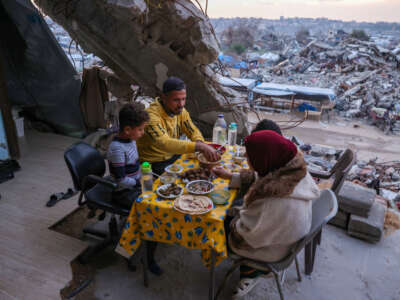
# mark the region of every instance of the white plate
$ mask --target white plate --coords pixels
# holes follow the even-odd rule
[[[163,198],[168,199],[173,199],[178,197],[182,195],[184,191],[184,190],[180,185],[179,187],[181,190],[179,194],[178,195],[174,195],[166,196],[160,193],[160,189],[163,190],[169,187],[170,186],[172,185],[170,184],[167,184],[159,186],[156,190],[157,195]]]
[[[196,195],[205,195],[213,191],[214,189],[214,184],[212,182],[204,180],[193,180],[195,181],[191,181],[186,184],[186,188],[189,193]],[[189,187],[194,184],[200,182],[209,183],[207,184],[211,185],[211,189],[209,191],[205,192],[195,192],[191,191]]]
[[[207,210],[200,212],[196,212],[186,211],[181,209],[176,205],[176,201],[177,199],[174,201],[173,206],[174,209],[184,214],[197,215],[205,214],[211,211],[214,207],[213,203],[211,199],[205,196],[201,196],[204,197],[209,201],[209,208]]]
[[[183,171],[183,167],[179,165],[170,165],[166,167],[165,170],[167,173],[172,174],[179,174]],[[180,170],[176,171],[169,170],[173,167],[175,167],[179,169]]]

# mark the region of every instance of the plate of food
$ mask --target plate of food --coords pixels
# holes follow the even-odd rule
[[[160,197],[168,199],[173,199],[182,195],[184,190],[183,188],[179,186],[174,183],[170,184],[166,184],[158,187],[156,191],[156,192]]]
[[[216,178],[215,177],[208,168],[197,168],[193,169],[190,169],[185,172],[180,176],[183,182],[187,183],[191,181],[198,180],[204,180],[211,181]]]
[[[179,165],[172,164],[172,165],[167,166],[165,169],[166,172],[170,174],[178,174],[182,172],[183,171],[183,167]]]
[[[213,209],[213,205],[212,201],[208,197],[199,195],[183,195],[175,199],[175,200],[173,204],[174,209],[185,214],[203,214],[207,213],[211,210]]]
[[[212,182],[205,180],[193,180],[195,181],[191,181],[186,184],[186,188],[189,193],[197,195],[204,195],[209,193],[213,191],[214,187],[214,185]]]

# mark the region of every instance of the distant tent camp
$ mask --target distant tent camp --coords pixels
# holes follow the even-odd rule
[[[37,120],[44,122],[58,133],[79,137],[83,136],[86,132],[79,104],[81,82],[79,77],[63,51],[57,42],[41,15],[29,0],[0,0],[0,63],[10,105],[22,108],[25,114]]]

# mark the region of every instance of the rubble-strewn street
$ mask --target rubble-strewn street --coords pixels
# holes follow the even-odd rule
[[[335,108],[343,118],[362,118],[382,129],[386,133],[400,131],[400,40],[398,31],[388,32],[381,32],[372,25],[367,28],[373,34],[362,38],[350,33],[352,27],[343,30],[336,24],[320,21],[321,27],[317,29],[318,24],[317,20],[310,24],[310,30],[306,29],[309,20],[298,19],[297,34],[286,32],[282,27],[285,20],[277,21],[238,20],[235,22],[217,18],[214,22],[222,44],[237,43],[237,40],[228,41],[227,31],[247,26],[249,35],[253,34],[253,45],[240,55],[234,54],[234,49],[224,48],[234,59],[230,60],[227,55],[220,55],[220,59],[227,68],[240,68],[240,78],[252,78],[264,82],[293,84],[309,87],[332,88],[337,93]],[[255,31],[264,25],[264,34]],[[229,72],[225,71],[225,75],[229,76]],[[353,28],[360,26],[352,24]],[[291,20],[286,20],[289,25]],[[332,26],[329,30],[328,24]]]

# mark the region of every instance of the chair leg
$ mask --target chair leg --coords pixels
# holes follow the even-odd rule
[[[233,266],[229,269],[224,278],[223,281],[218,289],[217,294],[216,292],[215,300],[217,300],[219,296],[223,290],[226,284],[226,283],[231,276],[237,268],[241,265],[241,261],[238,261],[234,263]]]
[[[318,234],[317,233],[316,239],[319,246],[321,243],[322,232],[322,228]]]
[[[281,284],[283,284],[285,280],[286,274],[286,268],[284,271],[283,269],[280,280]]]
[[[310,273],[310,275],[313,270],[315,259],[316,252],[318,243],[318,241],[317,237],[315,238],[314,239],[312,243],[312,256]]]
[[[306,275],[310,275],[312,271],[312,266],[311,268],[312,260],[313,240],[312,240],[307,244],[306,244],[304,252],[305,264],[305,273]]]
[[[301,275],[298,261],[297,256],[296,254],[295,258],[296,272],[297,270],[298,281],[301,282],[302,280],[302,279]]]
[[[273,271],[273,274],[276,282],[280,297],[281,300],[284,300],[284,296],[280,280],[279,279],[279,275],[278,273]]]

